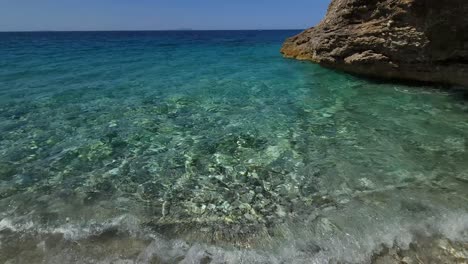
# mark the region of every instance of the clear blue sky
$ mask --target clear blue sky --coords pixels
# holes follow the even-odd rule
[[[325,13],[330,0],[0,0],[0,31],[68,30],[158,30],[188,28],[197,29],[298,29],[310,27],[319,22]]]

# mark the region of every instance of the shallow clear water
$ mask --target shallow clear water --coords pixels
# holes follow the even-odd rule
[[[375,82],[328,70],[312,64],[282,58],[279,49],[283,40],[296,31],[233,31],[191,32],[18,33],[0,33],[0,263],[174,263],[180,261],[187,263],[329,263],[366,263],[385,246],[405,248],[425,237],[444,237],[456,242],[468,242],[468,100],[465,92]]]

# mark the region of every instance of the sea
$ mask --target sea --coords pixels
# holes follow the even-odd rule
[[[284,40],[301,30],[231,31],[193,31],[88,32],[38,32],[0,33],[0,263],[121,263],[372,263],[398,254],[429,261],[434,248],[463,259],[468,241],[468,91],[461,88],[368,79],[323,68],[313,63],[283,58],[279,51]]]

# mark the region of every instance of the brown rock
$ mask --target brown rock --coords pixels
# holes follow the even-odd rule
[[[315,27],[308,29],[296,36],[289,38],[284,44],[281,50],[285,57],[314,61],[324,66],[354,73],[377,77],[423,81],[461,85],[468,86],[468,0],[332,0],[325,19]]]

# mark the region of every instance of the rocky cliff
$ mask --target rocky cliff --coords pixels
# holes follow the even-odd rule
[[[332,0],[325,19],[316,26],[286,40],[281,51],[286,57],[314,61],[324,66],[342,70],[353,73],[377,77],[444,83],[468,86],[468,0]]]

